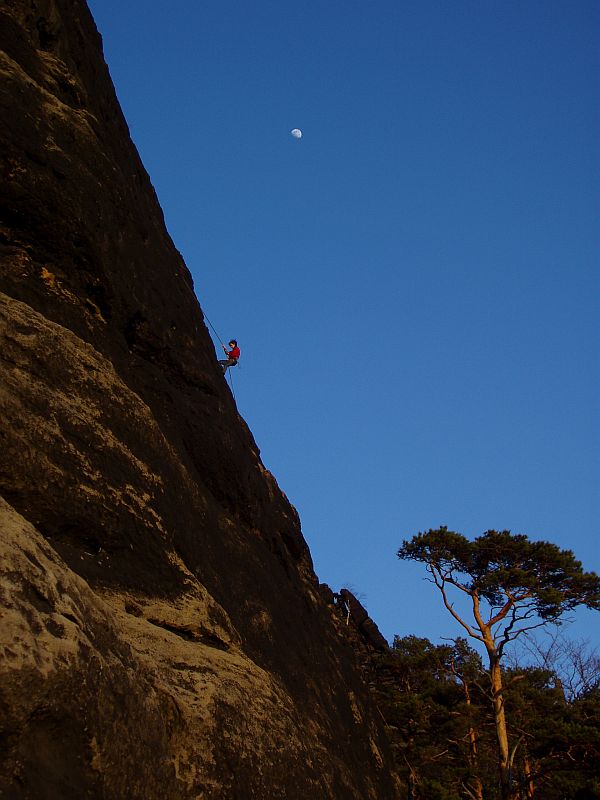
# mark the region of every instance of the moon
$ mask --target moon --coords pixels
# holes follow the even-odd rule
[[[297,139],[301,139],[303,134],[301,130],[297,128],[295,128],[290,131],[291,136]]]

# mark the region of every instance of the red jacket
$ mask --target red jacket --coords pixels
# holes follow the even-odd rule
[[[229,359],[238,360],[240,356],[240,349],[237,345],[230,350],[232,351],[227,352],[227,355]]]

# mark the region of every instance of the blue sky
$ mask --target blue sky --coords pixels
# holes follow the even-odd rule
[[[588,570],[600,571],[597,522],[600,516],[599,326],[600,204],[600,4],[586,1],[420,2],[214,0],[149,3],[145,0],[92,0],[91,7],[104,41],[105,55],[134,140],[159,196],[170,234],[192,272],[200,304],[223,339],[238,338],[243,358],[233,377],[238,407],[255,434],[265,463],[299,511],[320,579],[335,588],[351,585],[388,638],[413,633],[434,639],[459,634],[419,566],[397,561],[395,553],[404,538],[442,523],[471,537],[491,528],[508,529],[573,549]],[[599,614],[580,613],[572,633],[600,641]],[[301,141],[289,136],[294,126],[304,130]]]

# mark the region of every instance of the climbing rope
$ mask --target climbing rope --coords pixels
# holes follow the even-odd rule
[[[232,372],[230,367],[228,370],[231,390],[234,401],[237,405],[236,397],[235,395],[233,383],[233,377]]]
[[[203,311],[204,319],[206,320],[224,349],[225,349],[225,345],[223,341],[214,327],[207,315]],[[233,383],[233,377],[232,372],[230,367],[227,371],[229,378],[230,386],[234,402],[236,401],[235,393]]]
[[[217,338],[223,347],[225,347],[224,343],[220,337],[218,333],[205,313],[204,314],[204,318],[208,323],[211,328],[215,334]]]

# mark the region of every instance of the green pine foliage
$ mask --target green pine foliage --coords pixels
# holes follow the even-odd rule
[[[596,574],[583,572],[582,566],[570,550],[562,550],[554,544],[544,541],[529,541],[528,536],[490,530],[471,541],[461,534],[442,528],[417,535],[404,543],[397,553],[400,559],[417,561],[446,576],[450,583],[463,586],[483,599],[492,607],[503,607],[508,592],[546,621],[553,619],[581,604],[600,611],[600,580]]]
[[[408,636],[403,638],[396,637],[389,653],[377,657],[375,695],[393,745],[397,769],[404,788],[403,800],[474,800],[479,782],[484,800],[501,800],[501,791],[498,781],[498,764],[493,715],[489,700],[489,680],[480,656],[462,638],[451,644],[437,645],[424,638]],[[529,667],[512,668],[504,673],[511,740],[518,744],[513,765],[513,777],[518,797],[523,800],[600,800],[600,690],[596,688],[570,701],[562,693],[560,677],[551,671]]]

